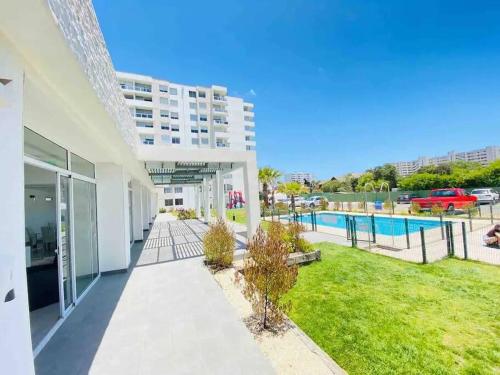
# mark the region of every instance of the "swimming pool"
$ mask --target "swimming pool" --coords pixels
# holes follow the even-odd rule
[[[375,233],[383,235],[406,235],[405,218],[396,218],[376,216],[374,217],[375,227]],[[346,229],[346,219],[347,215],[334,213],[318,213],[316,216],[316,221],[317,225]],[[419,232],[420,228],[429,229],[440,227],[440,222],[437,220],[425,220],[408,218],[408,229],[409,233]],[[353,215],[349,216],[355,218],[357,231],[366,232],[371,231],[372,220],[371,216]],[[302,222],[305,224],[311,224],[311,217],[308,213],[302,216]]]

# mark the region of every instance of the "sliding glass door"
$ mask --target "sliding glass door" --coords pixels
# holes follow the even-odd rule
[[[60,278],[59,279],[62,298],[64,303],[62,305],[63,311],[65,311],[73,304],[73,287],[71,265],[71,241],[70,234],[71,230],[70,225],[70,178],[63,175],[59,175],[59,233],[58,260]]]
[[[76,294],[78,298],[97,277],[99,272],[98,265],[97,240],[96,190],[95,184],[74,178],[73,183],[74,224],[74,244],[75,264],[76,286]]]

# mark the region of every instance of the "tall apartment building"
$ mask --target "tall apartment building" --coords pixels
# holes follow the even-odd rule
[[[141,143],[153,148],[167,147],[196,150],[205,148],[239,151],[255,151],[255,128],[253,104],[246,102],[241,98],[229,96],[226,87],[213,85],[209,87],[184,85],[158,79],[148,76],[121,72],[117,72],[119,83],[136,124]],[[159,197],[159,207],[164,207],[168,210],[175,208],[195,208],[195,188],[188,185],[158,187]],[[243,192],[243,176],[241,168],[224,177],[224,189],[227,200],[229,191]]]
[[[465,152],[461,152],[449,151],[445,156],[429,157],[419,157],[418,159],[411,161],[403,161],[394,163],[390,163],[395,166],[401,176],[407,176],[413,174],[421,167],[429,165],[440,165],[451,162],[459,161],[476,162],[484,166],[500,158],[500,146],[489,146],[484,148]]]
[[[285,175],[285,181],[288,182],[294,181],[303,184],[305,180],[309,182],[311,182],[314,178],[313,174],[308,172],[294,172],[286,174]]]

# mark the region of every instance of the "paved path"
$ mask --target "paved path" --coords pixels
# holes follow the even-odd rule
[[[180,374],[272,374],[273,370],[268,360],[260,351],[250,334],[224,296],[222,291],[211,275],[202,264],[202,258],[194,256],[184,259],[157,262],[147,265],[137,266],[127,273],[103,276],[57,332],[35,361],[37,375],[75,374]],[[161,231],[167,221],[169,230],[178,225],[166,215],[160,215],[153,226]],[[134,262],[143,259],[144,250],[136,244],[133,250]],[[177,236],[190,236],[182,225]],[[149,238],[143,243],[148,244]]]

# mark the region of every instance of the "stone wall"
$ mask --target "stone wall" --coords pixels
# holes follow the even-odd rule
[[[91,0],[47,0],[55,20],[72,50],[75,54],[87,76],[98,97],[111,117],[127,144],[136,152],[139,139],[135,124],[127,106],[116,77],[115,71],[100,28]]]

